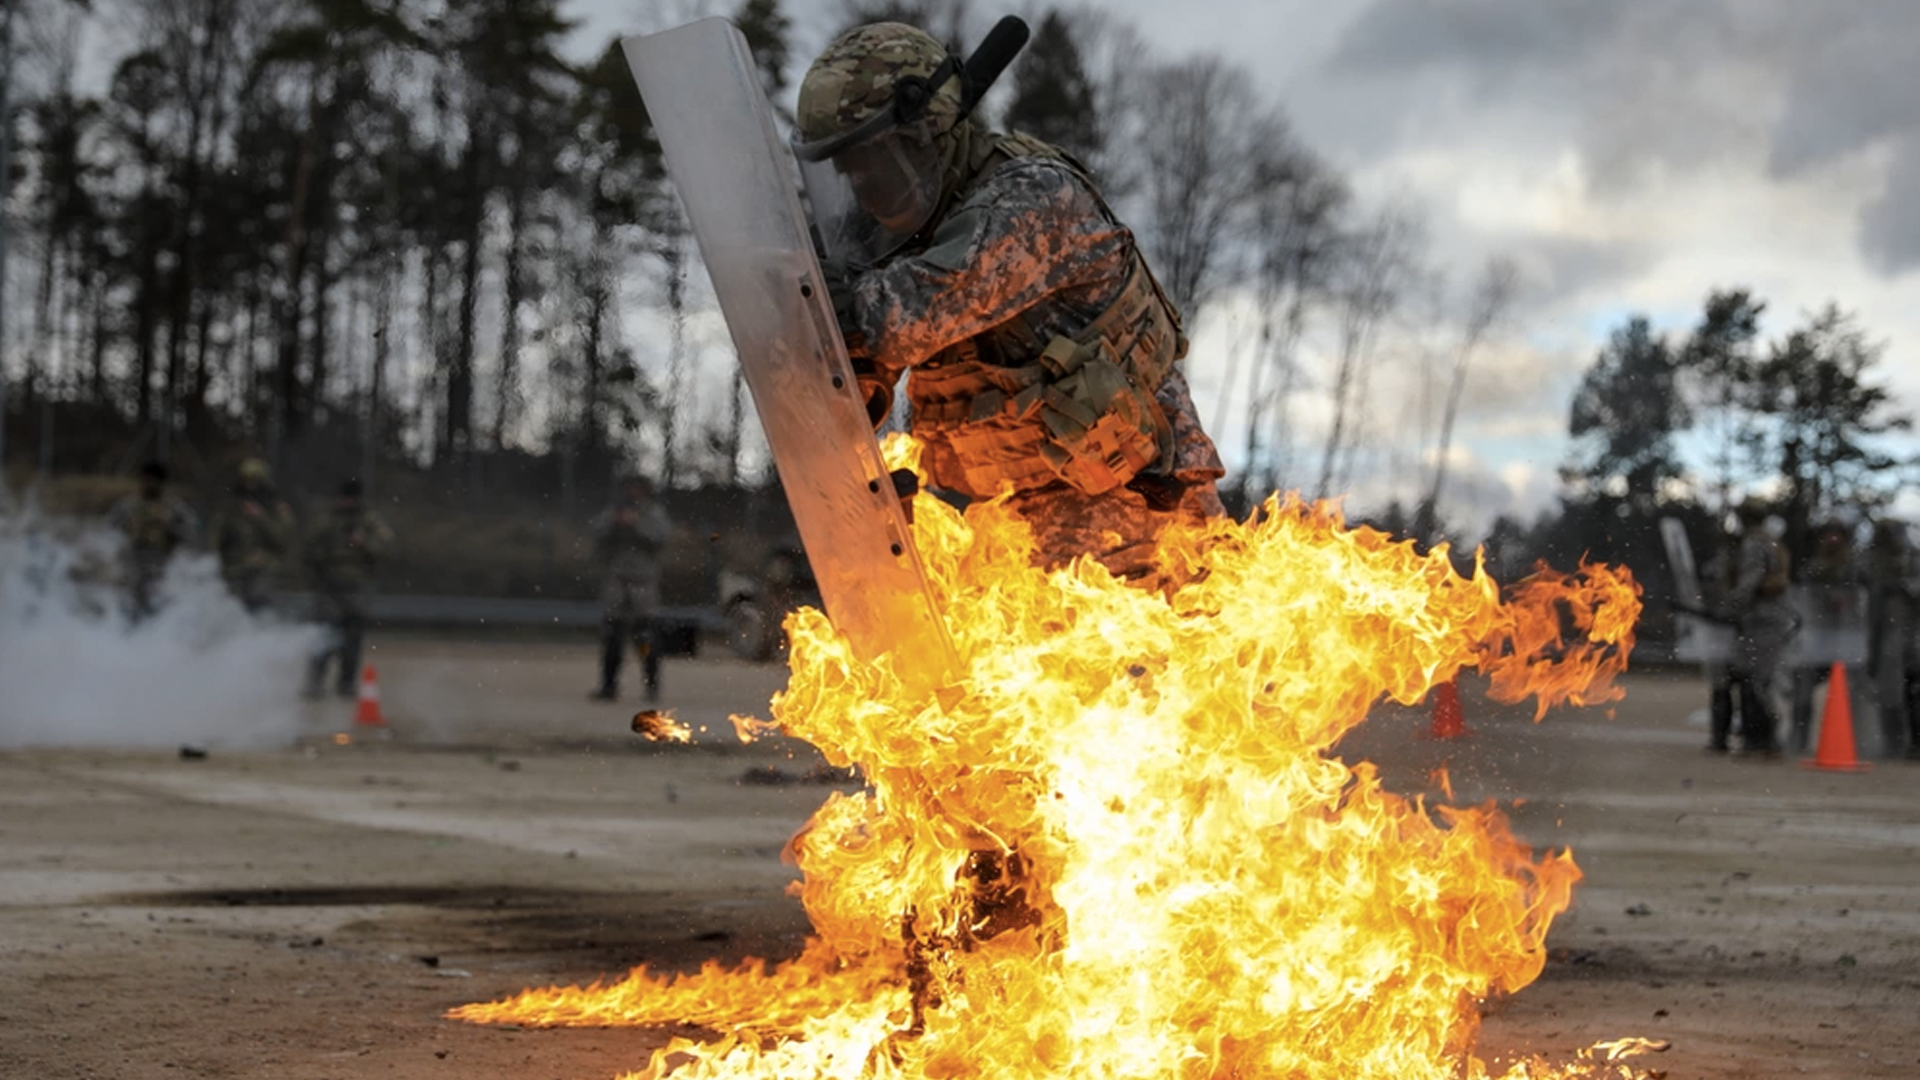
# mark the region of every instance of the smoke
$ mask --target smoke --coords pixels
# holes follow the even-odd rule
[[[116,533],[25,510],[7,513],[0,490],[0,746],[251,746],[285,744],[300,731],[296,696],[305,658],[322,642],[320,629],[251,615],[224,589],[214,557],[198,553],[174,559],[159,588],[157,613],[138,621],[129,619],[122,587],[123,543]]]

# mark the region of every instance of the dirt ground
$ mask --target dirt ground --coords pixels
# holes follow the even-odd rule
[[[642,1065],[663,1034],[641,1030],[542,1031],[471,1027],[439,1018],[448,1007],[546,983],[587,981],[644,963],[667,968],[796,950],[807,930],[778,849],[830,788],[800,779],[819,762],[804,745],[732,743],[727,713],[763,713],[781,670],[706,659],[667,667],[669,705],[706,735],[692,747],[651,747],[626,731],[634,705],[588,703],[591,645],[387,642],[378,651],[392,737],[333,742],[350,721],[350,701],[301,706],[308,736],[292,747],[185,758],[173,751],[16,750],[0,753],[0,1079],[224,1077],[596,1080]],[[1686,722],[1705,691],[1691,676],[1633,675],[1614,719],[1597,710],[1558,713],[1536,728],[1525,713],[1489,708],[1468,688],[1469,739],[1434,742],[1417,712],[1385,709],[1342,749],[1380,763],[1391,786],[1421,792],[1444,763],[1460,800],[1515,799],[1518,830],[1536,845],[1570,845],[1587,876],[1552,936],[1551,963],[1537,984],[1487,1008],[1482,1053],[1559,1058],[1599,1039],[1633,1034],[1672,1042],[1654,1064],[1673,1078],[1920,1078],[1920,766],[1888,763],[1856,776],[1701,754],[1704,733]]]

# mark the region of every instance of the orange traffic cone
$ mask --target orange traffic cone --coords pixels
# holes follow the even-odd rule
[[[1858,772],[1869,770],[1870,764],[1859,761],[1856,751],[1845,666],[1835,661],[1830,671],[1826,702],[1822,717],[1816,757],[1802,762],[1803,766],[1825,770]]]
[[[359,689],[357,706],[354,721],[355,727],[369,727],[386,728],[387,723],[383,716],[380,705],[380,698],[375,669],[372,664],[367,664],[363,669]]]
[[[1471,734],[1464,722],[1464,715],[1458,696],[1456,680],[1451,679],[1434,688],[1432,722],[1429,734],[1431,738],[1444,740],[1464,737]]]

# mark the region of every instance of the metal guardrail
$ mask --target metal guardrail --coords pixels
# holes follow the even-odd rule
[[[397,594],[375,594],[369,601],[369,620],[392,626],[424,626],[473,625],[575,629],[596,627],[601,623],[603,608],[599,601],[488,597],[473,597]],[[656,610],[656,618],[667,624],[709,632],[726,632],[727,623],[719,609],[699,606],[664,606]],[[313,610],[312,596],[306,593],[275,594],[273,606],[281,611],[304,614]]]

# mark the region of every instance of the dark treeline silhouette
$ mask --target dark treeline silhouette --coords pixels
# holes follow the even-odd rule
[[[785,518],[737,375],[723,375],[724,337],[707,319],[697,252],[678,213],[650,124],[616,41],[580,60],[563,49],[572,29],[560,0],[33,0],[16,5],[8,291],[4,332],[5,460],[13,476],[129,475],[142,458],[165,457],[206,503],[218,500],[239,457],[266,456],[284,490],[317,498],[353,474],[397,514],[412,588],[578,592],[590,578],[577,536],[622,470],[642,468],[686,505],[689,530],[783,529]],[[1210,55],[1163,58],[1127,23],[1082,6],[1038,11],[1032,43],[986,103],[992,120],[1054,140],[1085,161],[1120,207],[1191,323],[1228,294],[1252,314],[1250,335],[1226,356],[1207,422],[1240,465],[1222,492],[1242,510],[1276,487],[1336,495],[1368,468],[1370,443],[1426,431],[1408,510],[1392,507],[1379,521],[1425,541],[1445,537],[1446,456],[1471,365],[1518,302],[1514,266],[1495,258],[1440,319],[1408,317],[1409,299],[1443,292],[1414,208],[1363,206],[1242,69]],[[1699,329],[1674,341],[1635,321],[1615,333],[1573,402],[1570,431],[1578,447],[1562,506],[1535,524],[1500,521],[1491,539],[1498,556],[1620,559],[1657,582],[1655,518],[1679,512],[1705,535],[1736,492],[1775,472],[1795,544],[1819,516],[1885,501],[1890,473],[1874,437],[1905,422],[1871,378],[1879,350],[1836,310],[1762,348],[1756,299],[1730,292],[1711,297]],[[781,0],[739,0],[731,7],[782,115],[803,48]],[[917,0],[841,0],[837,24],[904,17],[962,49],[984,33],[990,14],[978,5]],[[1441,380],[1430,416],[1385,415],[1379,391],[1394,353],[1428,355]],[[1708,446],[1712,476],[1688,474],[1677,438]],[[1417,322],[1431,336],[1424,350],[1382,347]]]

